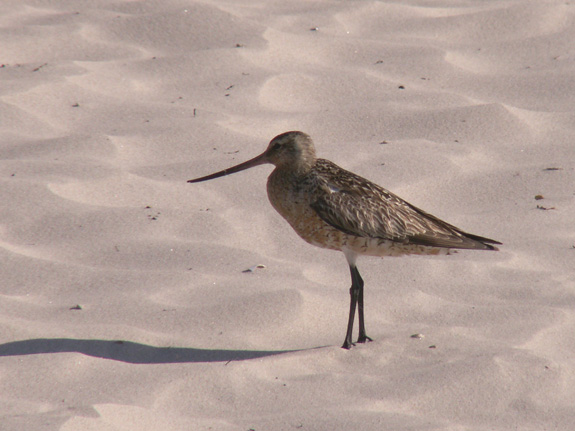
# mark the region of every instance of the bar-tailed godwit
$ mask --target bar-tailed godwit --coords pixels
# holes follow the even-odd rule
[[[423,211],[383,188],[324,159],[316,158],[314,143],[308,134],[292,130],[277,136],[271,140],[266,151],[251,160],[210,175],[187,181],[193,183],[213,179],[267,163],[273,164],[275,168],[268,178],[267,191],[270,202],[300,236],[309,243],[324,248],[343,251],[351,271],[350,308],[346,336],[342,347],[348,349],[353,346],[352,335],[356,306],[358,310],[359,328],[358,344],[372,340],[366,334],[364,319],[363,282],[356,265],[358,255],[381,256],[397,256],[413,254],[428,255],[446,254],[451,249],[498,250],[492,244],[502,244],[497,241],[468,233]]]

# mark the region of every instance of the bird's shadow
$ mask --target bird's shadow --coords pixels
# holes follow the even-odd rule
[[[0,357],[74,352],[98,358],[108,359],[133,364],[155,364],[188,363],[225,362],[247,360],[298,351],[292,350],[267,351],[263,350],[219,350],[176,347],[157,347],[128,341],[112,340],[55,338],[53,339],[41,338],[10,342],[0,345]]]

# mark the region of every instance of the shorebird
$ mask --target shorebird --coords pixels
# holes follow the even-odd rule
[[[267,181],[268,198],[275,209],[305,241],[318,247],[342,251],[346,258],[351,272],[350,307],[346,335],[342,348],[349,349],[353,346],[352,337],[356,307],[358,312],[359,328],[358,344],[373,340],[366,335],[364,319],[364,283],[356,265],[357,257],[361,255],[375,256],[428,255],[446,254],[452,249],[497,250],[493,244],[502,244],[497,241],[468,233],[412,205],[384,188],[338,166],[328,160],[316,158],[315,146],[310,136],[300,131],[290,131],[279,135],[272,139],[263,153],[243,163],[215,173],[187,181],[193,183],[214,179],[260,165],[269,163],[275,166]]]

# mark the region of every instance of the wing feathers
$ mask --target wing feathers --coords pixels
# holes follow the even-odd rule
[[[318,159],[313,169],[316,170],[314,178],[319,179],[317,199],[311,206],[325,222],[350,235],[386,239],[399,242],[445,248],[484,249],[496,249],[490,244],[501,244],[496,241],[467,233],[417,208],[385,189],[324,159]]]

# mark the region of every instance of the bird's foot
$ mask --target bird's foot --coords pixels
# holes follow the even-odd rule
[[[365,335],[362,335],[358,337],[357,343],[364,343],[373,341],[373,339]],[[348,350],[355,346],[357,344],[345,339],[344,344],[343,343],[342,348]]]
[[[357,343],[364,343],[373,341],[374,340],[365,335],[360,335],[357,341]]]
[[[346,339],[343,344],[342,347],[342,348],[347,350],[351,349],[351,347],[355,346],[355,343],[351,342]]]

